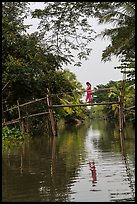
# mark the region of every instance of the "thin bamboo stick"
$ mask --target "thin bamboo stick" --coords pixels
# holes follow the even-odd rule
[[[21,117],[24,119],[24,118],[37,116],[47,114],[50,112],[42,112],[40,113],[33,114],[26,116]],[[7,125],[19,122],[20,119],[18,118],[16,119],[15,119],[11,121],[3,122],[2,125]]]

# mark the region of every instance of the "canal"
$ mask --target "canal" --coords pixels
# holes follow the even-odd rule
[[[59,129],[58,136],[52,139],[42,131],[32,139],[18,147],[12,146],[10,148],[4,149],[2,156],[2,201],[5,202],[131,202],[135,201],[135,130],[132,124],[126,124],[126,139],[122,144],[120,141],[118,127],[112,123],[102,120],[91,120],[91,121],[78,127],[67,127]]]

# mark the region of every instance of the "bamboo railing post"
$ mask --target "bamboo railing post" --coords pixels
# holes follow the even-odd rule
[[[5,119],[4,108],[3,106],[4,102],[4,101],[2,101],[2,121],[4,125],[6,121]]]
[[[122,102],[120,96],[119,99],[119,131],[121,132],[123,128],[122,114]]]
[[[29,130],[29,117],[27,105],[26,106],[26,117],[25,121],[26,131],[28,134]]]
[[[19,100],[17,100],[17,104],[18,112],[19,119],[20,131],[21,129],[21,115],[19,105]]]
[[[123,139],[125,139],[124,125],[124,119],[123,106],[123,102],[121,97],[118,98],[119,102],[119,124],[120,138],[122,136]]]
[[[19,100],[17,100],[17,105],[19,118],[20,131],[24,133],[24,125],[22,117],[21,119],[21,114],[20,109]]]
[[[49,94],[47,94],[47,98],[48,112],[48,116],[49,114],[48,119],[48,129],[49,133],[53,134],[51,125],[50,114],[51,116],[49,106],[50,105],[49,98]]]
[[[48,91],[47,98],[47,103],[48,107],[49,117],[51,125],[51,128],[53,136],[56,136],[57,135],[55,122],[52,109],[52,102],[50,97],[50,93],[49,89],[46,90]]]
[[[29,122],[28,111],[26,114],[26,131],[28,134],[29,130]]]

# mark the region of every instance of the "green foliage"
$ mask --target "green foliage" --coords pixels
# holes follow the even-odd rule
[[[2,152],[4,155],[7,151],[8,153],[12,152],[12,154],[18,149],[28,140],[32,137],[31,136],[25,133],[26,134],[21,133],[19,129],[14,127],[8,127],[6,126],[2,128]]]
[[[111,44],[104,50],[103,55],[103,60],[109,60],[112,53],[113,54],[117,56],[122,55],[124,55],[129,56],[129,52],[131,52],[131,55],[135,50],[135,2],[114,2],[111,4],[104,2],[102,2],[99,7],[96,16],[99,20],[99,23],[111,23],[113,26],[113,28],[109,28],[104,30],[99,36],[108,37],[110,37],[111,40]]]
[[[6,126],[2,128],[2,140],[5,141],[7,140],[10,141],[14,142],[19,141],[23,141],[25,137],[26,136],[22,134],[19,130],[19,129],[12,127],[13,128],[9,128]]]
[[[95,118],[105,118],[106,116],[106,114],[104,112],[104,107],[102,106],[95,106],[97,107],[93,107],[90,112],[91,112],[92,117]]]
[[[113,26],[111,28],[107,28],[98,35],[97,36],[105,38],[106,37],[110,38],[111,41],[109,45],[103,51],[102,55],[102,59],[104,62],[110,60],[111,60],[112,55],[118,56],[121,62],[121,65],[114,68],[120,68],[122,72],[126,72],[128,77],[132,79],[136,78],[135,77],[135,2],[114,2],[110,4],[107,2],[102,2],[98,8],[97,9],[97,13],[96,11],[95,15],[98,19],[100,24],[107,23],[108,23]]]
[[[99,84],[96,89],[111,88],[113,89],[109,90],[102,90],[94,92],[93,97],[94,102],[116,102],[120,99],[119,98],[123,97],[123,106],[124,108],[128,108],[134,106],[135,106],[135,91],[134,80],[132,81],[126,81],[122,80],[124,81],[115,81],[117,82],[111,81],[105,85]],[[119,108],[118,104],[113,104],[111,105],[103,106],[101,109],[101,110],[107,118],[115,118],[117,121]],[[134,115],[127,111],[126,113],[125,111],[126,117],[127,119],[132,118],[134,118]],[[98,109],[100,110],[98,107],[97,110],[96,114],[94,113],[95,116],[99,115],[98,113]],[[92,109],[96,110],[95,108]]]
[[[93,30],[91,26],[89,25],[88,20],[83,14],[83,6],[86,5],[82,2],[45,2],[45,7],[42,9],[37,9],[33,12],[32,13],[32,17],[34,18],[38,18],[41,20],[39,26],[41,30],[42,35],[44,39],[44,45],[49,47],[50,52],[51,52],[66,58],[68,61],[65,62],[74,62],[76,66],[77,64],[78,66],[82,63],[80,62],[75,62],[71,50],[74,50],[77,55],[78,59],[87,59],[87,56],[90,54],[91,48],[89,45],[90,42],[94,40],[91,36],[94,31]]]
[[[121,73],[123,73],[126,77],[128,80],[132,80],[133,81],[134,80],[135,82],[135,58],[133,57],[132,59],[130,56],[130,61],[128,58],[127,60],[125,59],[121,60],[121,65],[114,68],[117,69],[121,69]]]
[[[62,68],[63,64],[73,62],[72,50],[78,52],[78,58],[80,59],[85,58],[86,59],[90,52],[91,48],[88,44],[93,40],[91,34],[94,32],[88,20],[91,17],[95,17],[99,19],[100,23],[108,22],[117,23],[117,27],[109,30],[105,30],[103,35],[110,36],[111,38],[112,46],[104,53],[104,59],[107,59],[113,54],[120,56],[122,55],[122,64],[120,68],[123,72],[124,69],[128,70],[129,74],[130,80],[134,77],[134,64],[135,66],[134,56],[134,3],[129,2],[125,3],[121,2],[114,2],[111,4],[107,2],[45,2],[45,7],[42,11],[37,9],[32,13],[32,17],[41,19],[40,26],[40,33],[36,32],[31,34],[26,34],[26,29],[30,26],[26,26],[22,23],[28,14],[28,9],[29,2],[2,2],[2,87],[2,98],[4,102],[3,108],[9,108],[14,106],[19,99],[20,104],[32,100],[46,96],[48,88],[53,96],[52,98],[53,104],[61,104],[62,102],[72,104],[79,103],[82,97],[82,86],[77,80],[75,75],[68,70],[63,70]],[[60,117],[71,120],[71,118],[77,119],[79,117],[84,118],[87,114],[86,108],[82,107],[58,109],[57,110],[56,114]],[[120,95],[120,89],[118,93],[110,93],[100,92],[96,95],[93,94],[95,102],[104,101],[113,101]],[[128,98],[126,95],[126,106],[128,107],[134,104],[134,92],[133,89]],[[43,102],[38,106],[29,108],[29,110],[37,110],[42,111],[47,108]],[[112,114],[116,107],[110,107],[106,107],[107,114]],[[115,87],[115,83],[111,82],[110,84],[104,85],[100,85],[97,87]],[[122,7],[123,11],[119,11]],[[127,90],[131,86],[127,86]],[[58,94],[56,98],[54,94]]]
[[[41,19],[39,26],[41,30],[45,45],[49,47],[50,50],[58,55],[65,57],[69,62],[73,62],[73,57],[71,50],[78,51],[77,55],[79,59],[85,58],[85,60],[90,53],[91,49],[92,48],[87,45],[94,40],[91,36],[94,32],[90,23],[89,19],[92,17],[96,18],[100,24],[109,24],[113,26],[111,28],[107,28],[99,34],[96,35],[97,38],[98,36],[105,37],[109,37],[111,41],[109,45],[105,49],[102,54],[102,60],[105,61],[111,60],[112,55],[118,56],[122,60],[130,62],[135,58],[135,2],[112,2],[111,4],[108,2],[45,2],[45,7],[41,10],[42,9],[37,9],[32,13],[32,17]],[[76,65],[80,66],[82,62],[77,62]]]
[[[66,58],[51,53],[47,46],[43,46],[41,39],[42,38],[36,34],[38,33],[33,33],[29,35],[22,34],[20,29],[16,29],[18,23],[14,25],[15,29],[9,29],[11,24],[8,24],[8,20],[10,17],[15,21],[19,18],[18,13],[20,14],[19,9],[23,5],[19,4],[8,4],[4,3],[3,6],[3,31],[2,35],[3,43],[2,42],[3,54],[2,53],[3,61],[2,60],[3,67],[2,78],[3,90],[3,101],[5,101],[4,106],[7,108],[15,105],[17,100],[19,100],[20,104],[30,100],[46,96],[47,92],[47,88],[49,88],[51,94],[65,94],[60,97],[64,100],[68,98],[70,102],[76,100],[72,97],[72,93],[76,90],[81,90],[82,88],[81,84],[76,80],[76,76],[68,70],[63,71],[59,69]],[[42,110],[47,107],[43,103],[38,107],[29,107],[29,110],[33,110],[34,113],[36,109]],[[53,96],[53,103],[59,103],[60,99]],[[11,10],[16,8],[16,12],[15,19],[13,13],[7,12]],[[22,25],[23,16],[21,22],[20,20],[20,25],[24,26]],[[80,93],[77,98],[81,97]],[[68,92],[72,92],[71,94],[67,94]],[[26,10],[22,10],[22,15],[24,11]]]

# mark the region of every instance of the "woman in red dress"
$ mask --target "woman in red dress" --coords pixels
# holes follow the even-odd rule
[[[86,82],[87,88],[86,89],[87,93],[86,98],[86,102],[91,102],[92,100],[91,96],[92,96],[91,84],[88,82]]]

